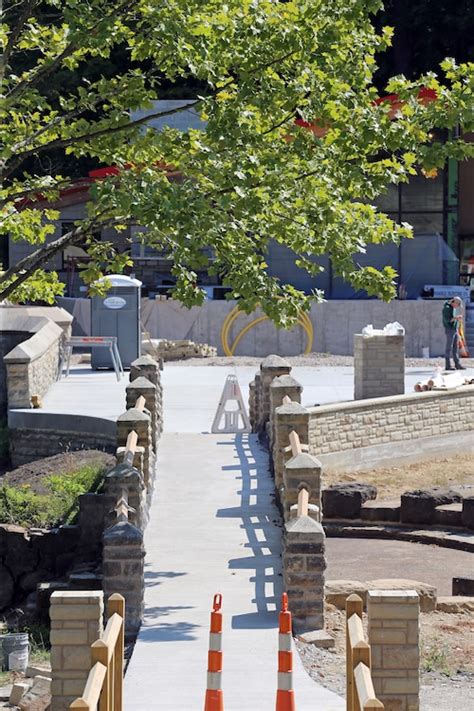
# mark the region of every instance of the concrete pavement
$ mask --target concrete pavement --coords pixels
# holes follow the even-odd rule
[[[146,565],[145,617],[125,679],[125,711],[142,711],[155,708],[161,711],[201,711],[204,703],[210,610],[214,593],[219,592],[223,595],[224,631],[224,663],[223,686],[226,711],[274,711],[277,680],[278,612],[282,590],[281,565],[281,521],[274,502],[274,485],[268,470],[268,456],[253,435],[215,435],[168,432],[160,441],[155,492],[145,537]],[[304,670],[295,651],[294,685],[297,711],[343,711],[345,704],[341,698],[313,682]]]

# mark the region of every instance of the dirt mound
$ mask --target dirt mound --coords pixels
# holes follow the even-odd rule
[[[5,484],[17,487],[24,485],[28,485],[34,493],[41,494],[49,493],[43,482],[48,476],[75,472],[85,467],[98,465],[108,469],[115,465],[115,456],[96,450],[81,450],[74,452],[68,452],[35,461],[21,466],[0,476],[0,486]]]

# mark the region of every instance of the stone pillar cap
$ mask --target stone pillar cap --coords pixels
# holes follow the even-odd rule
[[[138,469],[124,462],[118,464],[105,474],[105,479],[120,478],[135,476],[141,478],[142,476]],[[141,449],[143,450],[143,446]]]
[[[281,357],[273,354],[266,357],[261,364],[260,368],[261,370],[266,369],[277,369],[286,368],[291,369],[290,363]]]
[[[273,380],[271,384],[271,388],[275,388],[282,387],[280,388],[289,387],[298,387],[302,388],[301,384],[290,375],[285,374],[277,377]]]
[[[131,363],[131,367],[138,368],[144,366],[148,367],[152,367],[159,370],[159,365],[151,356],[147,355],[143,355],[135,360]]]
[[[107,542],[116,545],[126,545],[138,543],[143,543],[143,533],[135,526],[129,522],[125,522],[120,522],[111,526],[104,531],[103,538],[104,543]]]
[[[152,383],[149,379],[144,376],[139,376],[128,384],[126,387],[126,390],[139,388],[140,389],[156,390],[156,385]]]
[[[284,525],[287,533],[295,533],[314,536],[315,540],[319,542],[325,538],[324,530],[321,524],[308,516],[301,516],[301,517],[292,519]]]
[[[287,461],[285,465],[286,469],[321,469],[322,465],[320,461],[311,455],[307,453],[303,452],[298,454]]]
[[[135,408],[131,408],[120,415],[117,419],[117,421],[150,421],[150,416],[144,412],[141,411]]]
[[[291,402],[291,403],[283,405],[277,407],[275,411],[277,415],[287,415],[304,414],[308,412],[308,411],[304,406],[299,403],[295,402]]]

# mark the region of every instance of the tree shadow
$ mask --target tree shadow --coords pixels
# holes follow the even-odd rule
[[[145,609],[143,622],[140,631],[140,640],[148,643],[184,641],[191,641],[198,638],[193,632],[199,625],[183,621],[177,621],[173,623],[161,621],[171,614],[175,614],[177,611],[194,609],[193,606],[154,606]]]

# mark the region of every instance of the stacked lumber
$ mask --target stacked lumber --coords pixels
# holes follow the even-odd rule
[[[157,359],[162,359],[165,361],[171,361],[192,358],[204,358],[217,356],[217,349],[207,344],[197,343],[191,340],[148,339],[143,341],[142,345],[142,349]]]
[[[414,387],[416,392],[421,392],[435,390],[445,390],[460,387],[464,385],[470,385],[474,384],[474,378],[462,375],[460,372],[447,373],[443,374],[440,370],[427,379],[417,382]]]

